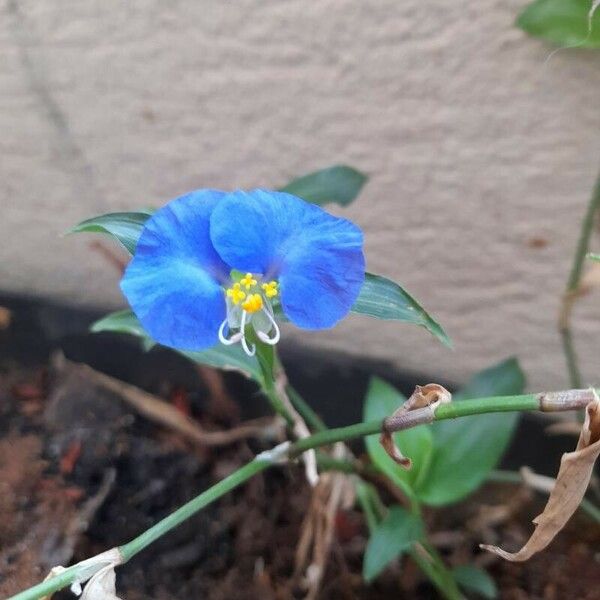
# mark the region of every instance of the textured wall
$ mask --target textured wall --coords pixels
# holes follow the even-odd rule
[[[333,332],[293,335],[304,343],[393,360],[403,367],[457,379],[513,352],[521,357],[533,388],[566,385],[555,319],[579,223],[600,156],[600,53],[563,50],[544,63],[551,49],[517,31],[511,23],[527,0],[415,0],[325,1],[267,0],[221,1],[97,0],[92,2],[5,0],[0,5],[0,288],[100,306],[120,304],[116,272],[89,248],[89,239],[59,237],[76,221],[96,213],[158,203],[195,187],[248,187],[283,183],[290,177],[337,162],[348,162],[372,175],[361,201],[347,211],[366,231],[369,269],[398,279],[438,317],[455,340],[456,350],[448,352],[422,331],[353,317]],[[586,379],[597,381],[599,363],[600,305],[597,294],[584,300],[576,312],[578,339]]]

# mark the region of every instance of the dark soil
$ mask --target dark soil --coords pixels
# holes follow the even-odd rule
[[[253,457],[268,445],[250,440],[222,448],[194,447],[166,428],[149,422],[114,394],[91,382],[69,366],[50,366],[50,351],[59,347],[73,360],[82,361],[161,396],[208,429],[227,429],[244,419],[266,413],[266,407],[253,386],[238,376],[201,372],[175,355],[158,349],[145,356],[130,339],[74,335],[85,330],[91,316],[42,305],[4,302],[11,311],[11,322],[0,334],[0,597],[6,597],[43,579],[52,566],[69,564],[126,542]],[[304,598],[302,579],[294,576],[294,559],[302,522],[312,494],[299,467],[282,467],[265,472],[214,504],[118,569],[118,594],[123,599],[201,598],[209,600]],[[436,544],[450,565],[472,563],[486,567],[498,583],[502,599],[600,600],[600,528],[579,512],[547,550],[524,564],[509,564],[478,550],[479,542],[496,543],[517,549],[531,533],[531,519],[541,511],[545,499],[515,485],[489,485],[461,504],[425,515]],[[437,598],[410,559],[389,568],[374,584],[365,587],[360,578],[366,531],[361,512],[351,509],[338,513],[333,548],[319,599]],[[337,356],[331,360],[287,351],[291,379],[319,406],[325,419],[334,425],[358,419],[367,370],[386,375],[408,390],[413,382],[398,380],[382,364],[357,365]],[[546,438],[538,423],[526,420],[507,459],[509,467],[527,464],[550,474],[556,469],[560,453],[574,444],[573,438]],[[65,590],[54,598],[74,597]]]

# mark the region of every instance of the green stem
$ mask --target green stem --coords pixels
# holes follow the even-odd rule
[[[509,396],[465,400],[458,402],[440,405],[435,412],[435,416],[427,422],[457,418],[472,415],[497,412],[531,411],[540,409],[539,395],[534,394],[529,395]],[[321,431],[307,438],[300,440],[293,445],[292,456],[296,456],[306,450],[338,442],[381,433],[382,421],[375,420],[349,426]],[[424,423],[420,423],[412,421],[407,421],[407,427],[399,427],[397,430]],[[417,415],[418,409],[411,412]],[[412,413],[404,413],[408,416]]]
[[[262,375],[262,388],[274,411],[283,418],[290,429],[294,428],[294,419],[286,407],[276,388],[275,381],[275,370],[279,364],[274,347],[264,343],[257,337],[252,328],[248,328],[247,336],[250,342],[255,344],[256,348],[256,355]]]
[[[570,328],[570,317],[572,306],[579,290],[585,259],[588,252],[596,213],[600,210],[600,174],[595,183],[592,195],[589,201],[585,216],[581,224],[580,233],[571,269],[563,299],[559,325],[563,350],[571,386],[575,388],[582,387],[582,378]]]
[[[600,174],[595,183],[592,195],[589,202],[581,227],[580,234],[567,286],[567,292],[574,292],[578,289],[585,259],[589,249],[589,245],[594,223],[594,217],[597,211],[600,210]]]
[[[255,459],[204,492],[139,536],[119,549],[126,561],[127,560],[205,507],[255,475],[282,460],[297,457],[307,450],[342,441],[379,433],[383,424],[380,420],[340,428],[322,431],[287,446],[281,445],[271,451],[258,455]],[[551,405],[557,410],[571,410],[584,407],[584,401],[591,393],[588,389],[567,393],[495,397],[462,401],[439,406],[434,414],[427,412],[430,417],[428,421],[411,418],[396,424],[396,430],[404,429],[427,422],[487,413],[513,411],[529,411],[543,408],[543,399],[551,397],[561,398],[565,395],[569,396],[569,401]],[[35,600],[65,587],[76,581],[81,574],[80,566],[74,565],[61,574],[14,596],[9,600]],[[405,414],[424,414],[420,408]]]
[[[255,475],[271,466],[273,461],[259,459],[259,456],[193,499],[128,543],[119,548],[125,562],[152,543],[214,501],[240,485]]]
[[[372,502],[372,491],[369,485],[359,478],[356,478],[355,484],[356,496],[365,516],[370,535],[372,535],[376,528],[379,521],[377,513]]]
[[[420,548],[413,546],[409,551],[410,555],[418,566],[433,584],[444,599],[449,600],[463,600],[463,596],[460,592],[454,580],[443,564],[441,570],[437,559],[432,556],[430,552],[425,550],[425,548],[422,544]]]
[[[196,497],[134,539],[119,548],[124,563],[149,545],[191,517],[203,508],[260,472],[273,465],[273,461],[261,459],[259,454],[255,459]],[[14,596],[9,600],[37,600],[53,593],[79,580],[82,574],[79,565],[74,565],[62,573],[24,591]],[[84,580],[90,577],[90,573]]]
[[[269,388],[264,388],[263,392],[264,391],[275,413],[282,417],[285,421],[287,426],[292,430],[294,426],[294,421],[292,416],[290,415],[282,401],[274,386],[273,386]]]

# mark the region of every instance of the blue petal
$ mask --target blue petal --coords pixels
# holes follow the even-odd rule
[[[308,329],[319,329],[331,327],[346,315],[355,301],[364,280],[365,264],[362,250],[363,238],[361,230],[350,221],[332,216],[316,206],[289,194],[259,190],[234,192],[223,198],[212,214],[210,230],[213,243],[223,260],[236,269],[264,275],[268,279],[275,278],[279,280],[282,307],[287,317],[297,326]]]
[[[228,279],[229,269],[214,249],[210,239],[209,231],[211,214],[225,193],[211,190],[199,190],[175,199],[156,212],[146,223],[137,245],[135,256],[130,263],[121,282],[121,288],[142,325],[154,340],[164,345],[184,350],[201,350],[212,346],[218,342],[218,329],[226,314],[222,283]]]

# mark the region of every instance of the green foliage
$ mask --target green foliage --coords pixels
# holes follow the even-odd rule
[[[344,206],[349,205],[358,195],[368,179],[366,175],[351,167],[343,165],[338,165],[311,173],[293,180],[280,190],[300,197],[306,201],[319,205],[334,203]]]
[[[413,543],[423,538],[424,534],[424,527],[420,518],[398,506],[392,506],[387,516],[375,527],[366,547],[363,564],[363,577],[368,583],[380,574],[388,564],[410,548]]]
[[[434,506],[438,506],[458,501],[479,487],[489,473],[497,464],[509,443],[517,421],[517,413],[496,413],[462,418],[455,421],[441,421],[429,426],[425,425],[395,433],[394,438],[401,451],[413,460],[413,468],[408,472],[395,463],[382,448],[376,437],[366,439],[367,449],[374,464],[403,490],[409,487],[413,495],[422,503]],[[524,376],[516,360],[509,359],[476,375],[461,392],[455,394],[453,401],[470,398],[516,394],[522,393],[524,385]],[[375,377],[371,382],[365,401],[364,420],[383,418],[390,415],[401,405],[405,398],[391,386]]]
[[[145,351],[149,350],[156,344],[147,334],[139,321],[133,312],[128,309],[119,311],[115,312],[109,314],[92,324],[90,330],[94,333],[106,332],[128,334],[139,338]]]
[[[589,253],[587,256],[589,259],[598,262],[600,262],[600,254]]]
[[[197,363],[226,370],[235,370],[262,384],[262,373],[256,357],[248,357],[241,347],[217,345],[213,348],[199,352],[179,351],[179,353]],[[151,348],[154,344],[153,340],[149,337],[132,311],[128,310],[123,310],[108,315],[93,324],[91,328],[92,332],[103,332],[124,333],[134,335],[139,338],[146,349]]]
[[[457,584],[467,592],[471,592],[488,600],[493,600],[498,597],[498,591],[494,580],[483,570],[473,566],[467,565],[452,568],[452,574]]]
[[[346,206],[353,202],[368,179],[366,175],[351,167],[343,165],[338,165],[311,173],[293,180],[280,190],[299,196],[308,202],[320,205],[335,203]],[[113,236],[132,256],[135,252],[135,248],[145,222],[154,211],[153,208],[134,212],[120,212],[101,215],[85,220],[74,227],[67,233],[100,233]]]
[[[357,301],[352,308],[352,312],[365,315],[384,320],[395,320],[414,324],[425,328],[446,346],[451,347],[451,340],[441,326],[404,290],[396,283],[384,277],[367,273]]]
[[[589,26],[589,14],[592,7],[592,0],[536,0],[527,6],[517,19],[517,26],[529,34],[562,46],[589,48],[600,48],[600,11],[596,10],[591,20],[591,32]]]
[[[102,215],[88,219],[80,223],[71,229],[68,233],[100,233],[111,236],[115,239],[133,256],[136,246],[144,224],[151,214],[151,211],[138,211],[136,212],[127,212],[111,213]]]

